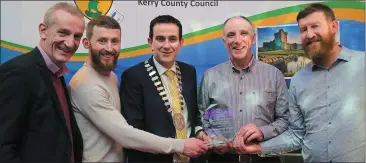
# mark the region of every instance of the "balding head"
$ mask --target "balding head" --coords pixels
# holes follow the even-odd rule
[[[242,19],[247,22],[250,26],[252,30],[251,30],[253,34],[254,32],[254,28],[252,23],[247,17],[243,16],[234,16],[232,17],[231,17],[225,20],[225,22],[223,24],[223,28],[224,30],[226,25],[230,20],[235,19]],[[225,32],[223,29],[224,34],[225,36]]]

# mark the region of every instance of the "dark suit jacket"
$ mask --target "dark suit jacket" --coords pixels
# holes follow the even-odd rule
[[[71,140],[67,130],[66,122],[51,78],[52,73],[47,67],[41,54],[37,47],[30,52],[12,59],[0,66],[0,158],[0,162],[5,162],[20,161],[24,162],[33,161],[61,162],[70,162],[72,148],[71,147]],[[83,143],[81,135],[73,114],[64,79],[62,78],[64,89],[69,107],[73,137],[74,157],[76,162],[82,162]]]
[[[121,103],[121,111],[128,123],[136,128],[149,132],[162,137],[169,137],[176,138],[176,133],[171,114],[168,112],[166,107],[153,82],[147,72],[143,62],[142,62],[124,71],[121,77],[120,93]],[[184,97],[188,112],[188,119],[190,122],[192,127],[191,136],[195,135],[194,131],[195,125],[201,125],[197,104],[197,95],[196,72],[194,67],[184,63],[178,62],[181,71],[182,79],[182,93]],[[172,162],[173,158],[173,154],[152,154],[140,152],[133,150],[129,150],[125,149],[125,155],[129,162]],[[153,66],[155,71],[157,72],[152,56],[149,60],[149,64]]]

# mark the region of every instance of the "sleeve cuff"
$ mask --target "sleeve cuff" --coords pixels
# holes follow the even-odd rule
[[[281,148],[278,147],[278,145],[276,150],[276,146],[275,146],[269,142],[268,141],[264,141],[264,142],[259,143],[261,147],[261,151],[260,153],[256,153],[261,157],[271,157],[280,155],[282,153],[284,152],[281,152]]]
[[[273,127],[269,125],[265,125],[267,126],[263,126],[259,127],[259,129],[262,133],[263,134],[263,138],[262,142],[263,141],[267,140],[273,137],[271,134],[273,130]]]
[[[184,151],[184,140],[182,139],[174,139],[173,142],[173,149],[174,153],[183,153]]]
[[[271,149],[267,144],[269,143],[264,142],[260,142],[262,143],[259,143],[261,147],[261,152],[259,153],[263,156],[267,154],[271,153]]]
[[[202,130],[204,129],[200,126],[196,126],[195,129],[195,135],[197,135],[197,132],[201,130]]]

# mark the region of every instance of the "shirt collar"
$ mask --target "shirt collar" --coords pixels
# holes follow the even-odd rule
[[[256,62],[256,59],[254,59],[254,56],[253,56],[249,64],[247,65],[249,66],[241,70],[237,69],[233,64],[231,60],[230,59],[230,64],[232,68],[233,72],[238,73],[239,73],[244,70],[244,71],[249,72],[251,72],[252,71],[254,66]]]
[[[351,53],[350,49],[347,48],[341,45],[338,45],[341,47],[341,51],[340,52],[336,58],[335,62],[338,61],[343,61],[347,62],[349,61],[351,57]],[[311,70],[313,71],[320,67],[321,68],[322,66],[314,64],[315,63],[311,62]]]
[[[68,68],[64,65],[60,68],[54,63],[44,51],[41,47],[41,46],[38,45],[37,47],[39,50],[46,64],[46,65],[48,68],[55,76],[60,77],[68,73]]]
[[[158,72],[160,76],[165,73],[168,69],[167,69],[163,66],[157,61],[156,61],[155,57],[153,57],[153,61]],[[170,70],[172,70],[175,74],[176,70],[176,66],[174,63],[173,66]]]

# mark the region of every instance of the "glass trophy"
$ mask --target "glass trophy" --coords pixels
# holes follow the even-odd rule
[[[211,139],[213,141],[207,145],[217,146],[224,145],[228,142],[233,142],[237,129],[235,118],[235,110],[232,108],[224,104],[211,104],[204,113],[202,117],[203,128],[204,130]]]

